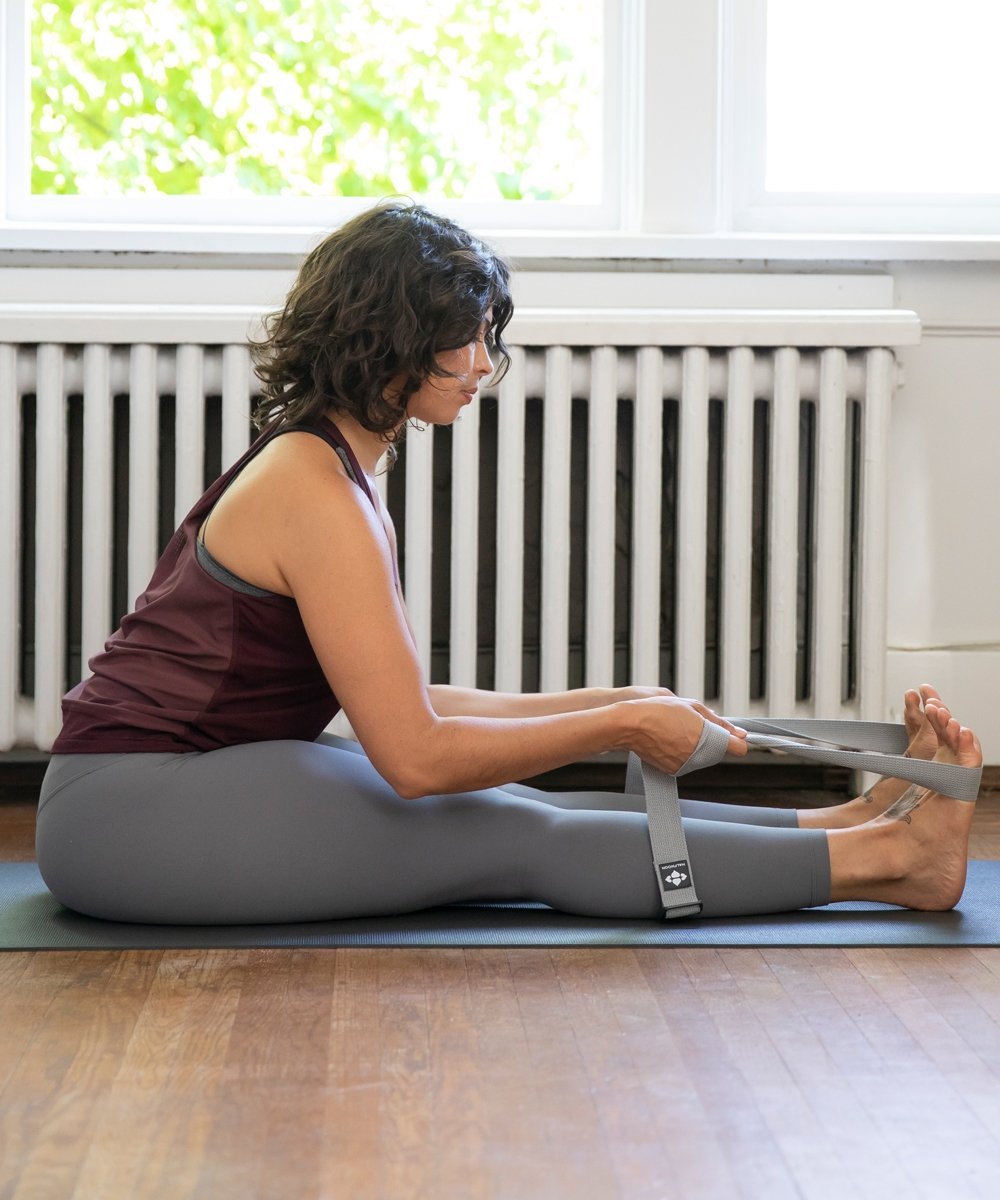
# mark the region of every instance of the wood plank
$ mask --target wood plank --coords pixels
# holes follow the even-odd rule
[[[380,955],[369,950],[339,949],[336,955],[326,1053],[327,1081],[320,1100],[327,1150],[320,1165],[320,1194],[324,1196],[377,1196],[381,1194],[379,1178],[382,1102],[388,1088],[380,1076],[382,1012],[378,1003]]]
[[[0,1178],[6,1183],[8,1164],[18,1164],[16,1195],[70,1196],[76,1184],[82,1157],[94,1134],[98,1107],[91,1102],[111,1086],[160,961],[160,954],[146,952],[123,956],[110,952],[35,954],[19,984],[18,996],[40,1001],[34,1030],[26,1037],[23,1053],[6,1082],[0,1102],[4,1149]]]
[[[222,1100],[227,1049],[244,977],[247,951],[165,951],[112,1080],[97,1097],[98,1109],[78,1177],[77,1193],[95,1197],[141,1196],[149,1200],[195,1194],[198,1177],[208,1153],[209,1113]]]
[[[322,1161],[327,1152],[324,1107],[303,1104],[303,1096],[322,1095],[328,1079],[328,1044],[337,951],[297,949],[249,951],[244,967],[235,974],[238,995],[216,1093],[207,1092],[195,1102],[209,1131],[194,1195],[207,1198],[225,1195],[286,1196],[289,1178],[294,1178],[296,1195],[319,1194]]]
[[[718,955],[714,950],[685,953],[638,952],[637,959],[661,1010],[662,1019],[676,1041],[683,1068],[668,1076],[669,1095],[682,1102],[670,1115],[678,1124],[678,1137],[672,1140],[683,1152],[673,1166],[682,1174],[687,1194],[732,1195],[752,1197],[771,1193],[781,1196],[798,1194],[773,1134],[752,1094],[751,1084],[732,1056],[723,1031],[713,1017],[708,981],[718,969]],[[751,1028],[742,1030],[741,1036],[757,1036],[756,1022],[751,1021]]]
[[[585,1058],[586,1049],[567,1018],[564,990],[560,984],[559,961],[572,951],[553,952],[541,949],[519,949],[509,951],[512,975],[527,1047],[524,1103],[530,1104],[532,1119],[538,1123],[544,1147],[536,1184],[537,1193],[560,1198],[591,1194],[612,1196],[617,1192],[599,1112],[590,1083]]]
[[[464,948],[435,953],[432,958],[434,980],[427,990],[430,1081],[428,1100],[431,1118],[431,1152],[432,1166],[430,1196],[462,1195],[470,1200],[487,1200],[494,1192],[481,1166],[487,1159],[491,1138],[483,1087],[488,1078],[479,1059],[479,1042]],[[499,1162],[497,1175],[502,1174],[503,1161]]]
[[[869,1069],[872,1051],[808,954],[796,950],[768,949],[760,953],[767,970],[781,986],[786,1009],[809,1033],[811,1041],[804,1044],[804,1053],[796,1052],[795,1043],[786,1046],[782,1022],[769,1022],[769,1035],[780,1049],[814,1115],[834,1141],[843,1164],[844,1183],[853,1186],[858,1196],[878,1200],[895,1193],[906,1172],[881,1138],[872,1138],[872,1129],[877,1126],[878,1113],[868,1108],[864,1091],[857,1086],[853,1068]]]
[[[552,1183],[559,1178],[560,1162],[559,1145],[553,1145],[539,1116],[541,1103],[532,1053],[532,1046],[520,1001],[508,949],[466,950],[465,959],[471,1009],[476,1032],[479,1087],[482,1094],[484,1118],[490,1133],[479,1170],[492,1183],[492,1196],[514,1199],[536,1193],[543,1178],[554,1196],[565,1192]]]

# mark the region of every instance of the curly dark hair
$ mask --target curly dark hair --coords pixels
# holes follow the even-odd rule
[[[314,424],[329,407],[349,415],[366,429],[381,434],[392,451],[404,430],[408,398],[432,375],[449,375],[438,363],[437,354],[472,343],[492,305],[486,343],[500,355],[495,379],[501,377],[510,362],[502,334],[513,313],[507,264],[491,249],[454,222],[409,201],[393,199],[360,214],[324,239],[306,258],[282,310],[264,319],[265,337],[250,344],[256,373],[264,387],[253,417],[258,429],[269,429],[280,421]]]

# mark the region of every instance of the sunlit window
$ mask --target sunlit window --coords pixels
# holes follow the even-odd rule
[[[997,130],[1000,119],[1000,71],[996,68],[1000,35],[1000,4],[992,0],[839,0],[835,3],[767,0],[766,141],[766,188],[772,192],[977,194],[1000,192],[1000,153]]]
[[[205,0],[31,0],[31,194],[104,197],[195,196],[236,200],[248,197],[372,197],[404,192],[432,200],[601,202],[603,0]]]

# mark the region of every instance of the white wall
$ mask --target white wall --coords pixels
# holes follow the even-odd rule
[[[892,265],[896,303],[919,313],[924,326],[921,344],[900,351],[906,381],[897,398],[892,425],[887,677],[890,699],[915,682],[934,681],[959,718],[980,733],[988,763],[1000,764],[1000,499],[1000,264],[909,263]]]

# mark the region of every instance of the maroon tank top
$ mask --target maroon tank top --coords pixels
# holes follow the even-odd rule
[[[198,539],[198,532],[218,499],[247,463],[277,435],[294,431],[314,433],[337,452],[352,478],[374,504],[366,479],[351,449],[334,424],[324,417],[317,426],[283,426],[264,434],[199,499],[171,538],[144,593],[89,666],[93,673],[63,698],[63,726],[52,753],[175,752],[207,751],[234,744],[277,739],[315,740],[341,707],[328,684],[309,641],[295,599],[249,585],[216,562]]]

